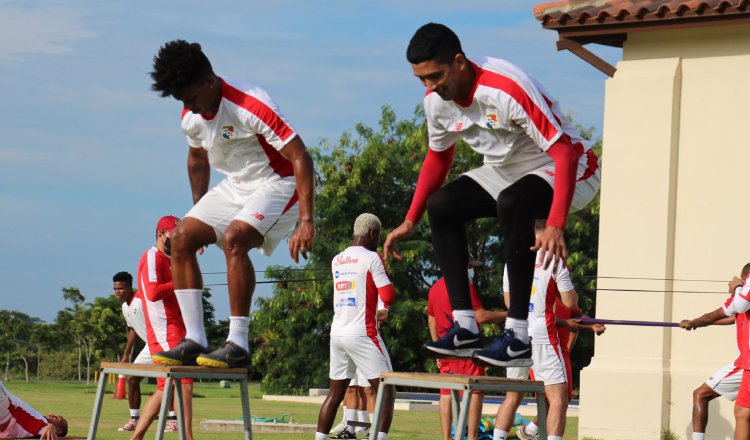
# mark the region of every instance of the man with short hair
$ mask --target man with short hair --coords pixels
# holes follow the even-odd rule
[[[314,234],[313,213],[314,186],[312,160],[301,138],[290,126],[268,94],[256,86],[217,75],[199,44],[175,39],[161,47],[153,63],[152,88],[164,97],[171,96],[184,104],[181,127],[189,143],[188,172],[194,205],[172,235],[172,263],[175,290],[187,331],[185,340],[171,350],[153,354],[155,360],[168,365],[180,365],[196,361],[199,365],[211,367],[247,367],[250,363],[248,339],[250,305],[256,284],[254,269],[248,254],[253,247],[268,257],[298,220],[289,242],[290,254],[296,262],[311,249]],[[230,311],[228,336],[224,345],[209,353],[204,325],[202,303],[202,279],[196,252],[213,242],[223,250],[226,258]],[[210,167],[226,175],[225,179],[209,191]]]
[[[185,328],[173,285],[170,264],[171,233],[180,222],[179,218],[169,215],[160,218],[156,227],[156,243],[144,253],[140,260],[137,273],[139,289],[143,293],[145,305],[144,313],[149,351],[155,353],[172,349],[180,343],[185,336]],[[132,439],[138,440],[142,439],[159,412],[166,382],[164,378],[157,378],[157,389],[146,403],[133,435]],[[182,388],[184,406],[183,410],[185,435],[188,440],[192,440],[192,401],[193,379],[181,379],[179,384]]]
[[[23,401],[9,392],[0,379],[0,439],[11,438],[30,438],[53,439],[66,436],[68,431],[67,420],[58,414],[49,414],[42,416],[39,412]]]
[[[693,391],[692,423],[693,427],[692,440],[704,440],[709,416],[709,402],[721,395],[731,402],[736,401],[744,373],[740,356],[732,362],[715,371],[706,381]],[[740,339],[740,329],[744,325],[745,314],[738,314],[727,317],[723,307],[691,320],[682,320],[679,325],[687,330],[691,330],[710,325],[728,325],[737,322],[738,343]],[[740,279],[736,275],[728,285],[730,295],[734,295],[736,291],[742,287],[750,272],[750,262],[741,269]]]
[[[334,316],[331,328],[329,383],[329,393],[320,409],[315,440],[326,440],[347,388],[356,371],[370,383],[372,390],[376,393],[380,384],[380,374],[384,371],[393,371],[389,355],[380,335],[376,314],[378,298],[387,306],[393,302],[395,295],[394,289],[389,279],[382,259],[376,252],[380,240],[381,226],[380,220],[374,214],[364,213],[355,219],[352,245],[334,257],[332,264],[334,291]],[[370,439],[385,440],[392,420],[395,395],[391,386],[384,389],[385,402],[380,426],[371,426]]]
[[[580,136],[556,102],[533,77],[505,60],[487,57],[467,58],[455,33],[442,24],[430,23],[417,30],[407,48],[407,58],[414,74],[427,88],[424,104],[428,130],[429,148],[420,173],[411,206],[403,223],[389,234],[383,252],[399,257],[395,244],[413,233],[424,211],[428,212],[436,260],[445,279],[455,320],[459,325],[438,340],[426,343],[424,348],[435,357],[450,351],[482,348],[468,289],[466,223],[479,218],[494,217],[500,222],[510,280],[510,305],[505,333],[499,338],[495,357],[502,366],[529,366],[531,362],[527,321],[529,300],[534,269],[535,251],[540,250],[546,265],[563,263],[567,255],[563,231],[570,208],[580,209],[592,200],[599,188],[598,159],[587,141]],[[467,172],[442,187],[451,166],[456,142],[461,138],[475,151],[484,156],[484,166]],[[536,218],[547,218],[544,232],[535,240],[533,224]]]

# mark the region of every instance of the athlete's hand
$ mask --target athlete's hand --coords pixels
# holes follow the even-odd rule
[[[290,254],[295,263],[299,263],[299,254],[301,254],[304,259],[309,259],[307,254],[312,248],[315,229],[313,221],[311,219],[303,220],[301,219],[291,237],[289,245]]]
[[[43,428],[40,434],[40,439],[45,439],[54,440],[58,438],[55,425],[49,424],[44,428]]]
[[[744,285],[744,281],[738,277],[734,276],[732,280],[728,283],[728,290],[731,295],[734,295],[736,288]]]
[[[592,329],[597,336],[599,336],[605,332],[606,328],[606,326],[602,324],[593,324],[592,327]]]
[[[575,333],[579,332],[580,330],[584,328],[584,327],[580,322],[580,318],[573,318],[571,319],[566,319],[562,320],[562,326],[570,331],[570,332]]]
[[[396,243],[413,234],[415,230],[415,223],[408,219],[390,233],[388,235],[385,242],[383,251],[385,258],[389,258],[391,255],[400,261],[403,257],[396,248]]]
[[[679,325],[682,328],[689,331],[698,328],[692,320],[689,320],[685,319],[680,322]]]
[[[541,249],[538,263],[544,263],[543,269],[547,270],[554,259],[553,271],[557,270],[560,263],[564,263],[567,259],[567,250],[563,234],[563,229],[553,226],[546,226],[542,234],[535,240],[535,245],[529,249],[535,252]]]
[[[128,353],[124,353],[121,358],[119,362],[124,363],[129,363],[130,361],[130,354]]]

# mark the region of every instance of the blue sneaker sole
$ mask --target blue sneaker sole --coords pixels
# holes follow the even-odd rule
[[[475,363],[481,366],[491,366],[514,367],[530,367],[534,364],[531,358],[525,358],[515,359],[504,361],[492,358],[485,357],[478,355],[474,355],[473,359]]]

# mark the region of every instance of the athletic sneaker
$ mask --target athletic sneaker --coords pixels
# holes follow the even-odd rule
[[[444,336],[437,340],[425,343],[422,348],[425,355],[429,357],[440,358],[452,357],[457,358],[471,358],[475,351],[482,350],[482,340],[480,334],[471,332],[470,330],[461,327],[455,321],[453,326]]]
[[[200,366],[219,368],[244,368],[250,366],[251,360],[249,352],[230,341],[225,341],[225,343],[219,348],[210,353],[205,353],[198,356],[196,361]]]
[[[343,423],[339,423],[339,424],[332,428],[328,435],[333,436],[338,435],[342,432],[347,429],[348,425]]]
[[[166,432],[179,432],[178,423],[176,419],[168,419],[166,424],[165,431]]]
[[[358,436],[363,436],[361,440],[365,439],[369,439],[370,432],[370,428],[362,427],[356,427],[355,430],[355,435]]]
[[[170,366],[195,365],[196,359],[199,355],[209,350],[191,339],[184,338],[179,344],[172,349],[167,351],[158,352],[152,355],[152,359],[157,363]]]
[[[345,426],[345,427],[346,428],[336,435],[331,434],[329,438],[334,439],[355,439],[357,438],[355,434],[351,431],[349,426]]]
[[[474,362],[480,365],[487,366],[524,367],[532,365],[531,352],[531,344],[523,342],[515,337],[513,329],[506,329],[501,335],[492,342],[488,349],[477,351],[474,355]]]
[[[516,429],[516,436],[521,440],[538,440],[539,436],[538,432],[534,434],[530,434],[525,431],[526,426],[522,425],[518,425]]]
[[[121,432],[128,431],[134,431],[137,425],[137,419],[131,418],[130,418],[128,422],[122,426],[117,429],[117,431]]]

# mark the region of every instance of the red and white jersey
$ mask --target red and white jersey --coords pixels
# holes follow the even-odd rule
[[[29,438],[38,437],[43,429],[48,425],[47,419],[37,411],[26,403],[9,392],[0,380],[0,439],[7,438]]]
[[[133,328],[136,333],[142,341],[147,342],[146,318],[145,318],[144,306],[145,308],[143,293],[139,290],[135,292],[130,303],[124,302],[122,304],[122,313],[129,328]]]
[[[342,252],[334,257],[332,261],[332,268],[334,288],[334,315],[331,330],[331,336],[365,336],[376,337],[379,333],[376,318],[376,312],[378,308],[378,289],[391,284],[382,259],[377,253],[360,246],[350,246]]]
[[[553,163],[553,159],[545,153],[562,135],[568,135],[572,145],[580,144],[581,161],[590,164],[592,174],[598,166],[598,160],[590,145],[577,131],[572,124],[564,115],[559,105],[535,78],[505,60],[488,57],[478,57],[470,61],[476,72],[476,82],[467,102],[445,101],[436,93],[428,92],[424,99],[424,106],[428,124],[429,148],[436,151],[446,151],[460,138],[467,142],[473,150],[483,155],[485,164],[502,167],[512,172],[524,173]]]
[[[160,346],[165,351],[170,349],[167,340],[174,341],[183,338],[186,332],[179,306],[173,287],[170,263],[170,258],[155,247],[151,247],[141,258],[138,269],[138,276],[139,290],[144,293],[147,341],[150,347]]]
[[[750,369],[750,329],[748,325],[750,322],[750,296],[748,290],[748,285],[747,283],[741,292],[727,299],[721,308],[727,316],[735,315],[735,326],[736,330],[737,344],[739,351],[739,355],[733,365],[743,369]]]
[[[279,151],[297,135],[284,118],[276,104],[265,91],[257,87],[228,79],[221,79],[222,98],[217,112],[211,120],[184,108],[181,127],[191,147],[207,149],[210,165],[227,176],[229,180],[253,189],[269,179],[292,176],[293,172],[292,164]]]
[[[536,290],[532,284],[532,290],[530,295],[529,310],[529,316],[527,320],[528,330],[528,334],[531,335],[533,334],[536,321],[532,319],[534,308],[534,303],[536,295]],[[510,292],[508,272],[507,269],[507,265],[505,265],[503,271],[503,292]]]

